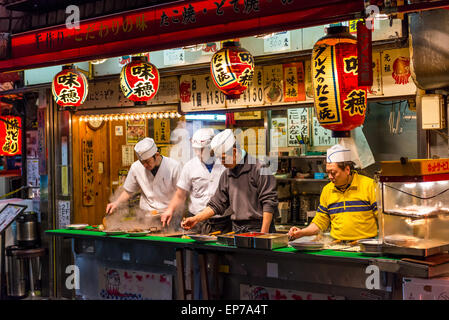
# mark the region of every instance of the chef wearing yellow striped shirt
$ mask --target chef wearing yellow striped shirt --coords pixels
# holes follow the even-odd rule
[[[348,149],[338,144],[332,147],[327,150],[327,156],[326,171],[331,181],[323,189],[320,198],[320,204],[318,207],[316,215],[309,226],[303,229],[292,227],[287,234],[294,239],[306,236],[316,235],[321,231],[326,231],[330,222],[331,228],[330,234],[334,239],[341,240],[355,240],[376,237],[378,233],[377,220],[377,206],[375,188],[375,184],[373,179],[361,175],[354,171],[353,153]]]

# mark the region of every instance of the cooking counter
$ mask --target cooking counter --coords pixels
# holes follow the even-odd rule
[[[401,282],[403,276],[428,278],[449,272],[449,263],[433,266],[409,262],[393,257],[377,257],[367,256],[357,252],[348,252],[328,250],[314,251],[299,251],[290,247],[267,250],[240,248],[217,243],[199,243],[194,240],[177,237],[166,237],[154,236],[132,237],[125,234],[113,236],[97,231],[58,229],[45,231],[48,235],[65,238],[73,239],[73,248],[76,264],[81,266],[80,274],[99,265],[109,265],[119,268],[129,268],[169,274],[178,279],[174,284],[179,288],[179,265],[176,259],[183,256],[177,254],[187,251],[210,257],[216,262],[217,277],[221,278],[222,287],[217,294],[223,299],[240,299],[241,284],[246,284],[315,292],[323,292],[334,295],[357,299],[369,298],[392,299],[401,299]],[[371,273],[366,270],[371,265],[377,266],[380,273],[380,289],[370,290],[366,288],[366,282]],[[85,294],[88,299],[93,297],[89,294]],[[82,287],[79,294],[83,295]],[[91,274],[90,281],[94,281]]]

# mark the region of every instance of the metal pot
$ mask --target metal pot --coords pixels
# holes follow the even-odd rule
[[[10,246],[6,248],[6,256],[8,268],[7,287],[7,293],[10,298],[15,298],[19,299],[27,297],[26,278],[26,269],[25,260],[17,256],[17,252],[21,250],[16,246]]]
[[[32,248],[38,246],[39,242],[38,231],[38,226],[37,215],[35,212],[29,211],[30,212],[25,212],[21,214],[16,218],[17,230],[17,243],[19,247],[26,248]]]

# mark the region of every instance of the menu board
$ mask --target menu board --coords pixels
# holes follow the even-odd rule
[[[13,222],[16,217],[26,209],[26,206],[8,203],[0,212],[0,232],[2,232]]]
[[[299,142],[296,136],[309,137],[309,108],[296,108],[294,109],[288,109],[288,124],[287,122],[288,130],[288,146],[299,146]]]

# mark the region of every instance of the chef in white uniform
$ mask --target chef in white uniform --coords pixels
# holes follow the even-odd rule
[[[196,155],[184,165],[177,186],[177,190],[168,208],[162,216],[161,219],[163,225],[169,224],[175,212],[179,210],[185,202],[189,193],[188,216],[193,216],[203,210],[217,189],[221,174],[225,171],[225,167],[221,163],[220,159],[214,157],[210,147],[211,142],[215,134],[213,128],[201,128],[195,132],[192,138],[192,146]],[[230,218],[231,211],[226,214],[221,216],[215,216],[195,227],[197,232],[206,234],[211,232],[220,231],[224,233],[231,231],[232,225]]]
[[[157,150],[157,146],[152,138],[144,138],[135,145],[134,149],[139,160],[134,162],[131,166],[123,187],[123,190],[118,199],[108,204],[106,208],[106,214],[112,214],[120,204],[128,201],[133,194],[140,191],[141,193],[139,206],[142,210],[149,211],[157,210],[158,212],[162,212],[166,210],[176,190],[176,184],[179,178],[181,167],[177,161],[167,157],[163,157]]]

